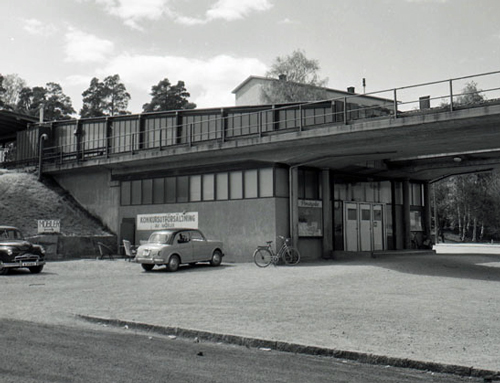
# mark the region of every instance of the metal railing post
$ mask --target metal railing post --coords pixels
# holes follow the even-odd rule
[[[449,81],[450,95],[450,111],[453,111],[454,106],[453,105],[453,88],[452,81],[454,80],[450,79]]]
[[[344,117],[344,124],[347,124],[347,97],[344,97],[344,109],[343,113]]]
[[[134,154],[135,138],[135,133],[132,133],[131,136],[131,152],[132,156]]]
[[[398,111],[397,108],[397,90],[395,89],[393,90],[394,94],[394,102],[393,106],[394,118],[397,118]]]
[[[162,141],[163,131],[160,127],[159,132],[159,149],[161,152],[162,148]]]
[[[299,107],[299,131],[302,131],[303,129],[303,122],[302,113],[303,109],[302,108],[302,104],[300,104]]]

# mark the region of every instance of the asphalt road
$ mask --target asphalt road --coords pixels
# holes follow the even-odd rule
[[[0,336],[0,383],[92,382],[134,382],[174,382],[207,383],[284,382],[288,383],[341,382],[399,383],[410,382],[473,382],[482,382],[483,380],[384,366],[376,366],[322,357],[294,354],[213,343],[206,343],[191,339],[172,338],[124,329],[99,328],[95,329],[50,325],[14,320],[2,320],[2,330]]]

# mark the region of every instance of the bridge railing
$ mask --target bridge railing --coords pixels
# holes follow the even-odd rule
[[[38,157],[38,143],[33,142],[42,130],[50,134],[43,151],[43,161],[60,163],[131,154],[146,150],[160,150],[177,146],[189,146],[210,142],[219,142],[321,128],[337,124],[351,124],[357,121],[376,119],[395,119],[422,113],[441,113],[496,102],[500,99],[500,71],[402,87],[364,94],[346,93],[340,97],[313,102],[210,109],[173,111],[54,122],[33,125],[25,132],[20,132],[18,139],[17,162]]]

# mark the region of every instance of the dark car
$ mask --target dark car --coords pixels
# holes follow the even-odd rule
[[[4,275],[8,273],[10,269],[19,268],[28,268],[31,273],[40,273],[45,265],[45,252],[42,246],[35,245],[24,239],[24,238],[20,230],[15,227],[9,226],[0,226],[0,275]]]
[[[180,264],[194,264],[198,262],[208,262],[213,266],[219,266],[224,255],[222,242],[214,240],[207,240],[201,231],[196,229],[169,229],[153,232],[150,236],[147,243],[142,245],[137,250],[135,261],[140,263],[144,270],[148,271],[152,270],[155,265],[165,265],[169,271],[176,271]]]

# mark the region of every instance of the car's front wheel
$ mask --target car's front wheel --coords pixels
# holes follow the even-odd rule
[[[34,266],[28,267],[29,271],[34,274],[38,274],[39,273],[43,270],[44,266],[45,265],[41,265],[37,266]]]
[[[215,250],[213,254],[210,262],[211,266],[215,266],[213,267],[219,266],[222,262],[222,254],[219,250]]]
[[[180,265],[180,258],[176,255],[172,255],[169,260],[167,265],[167,269],[172,272],[173,272],[177,271]]]
[[[146,271],[150,271],[154,268],[154,264],[143,264],[145,263],[141,264],[142,268]]]
[[[9,269],[5,267],[0,267],[0,275],[7,275],[9,273]]]

